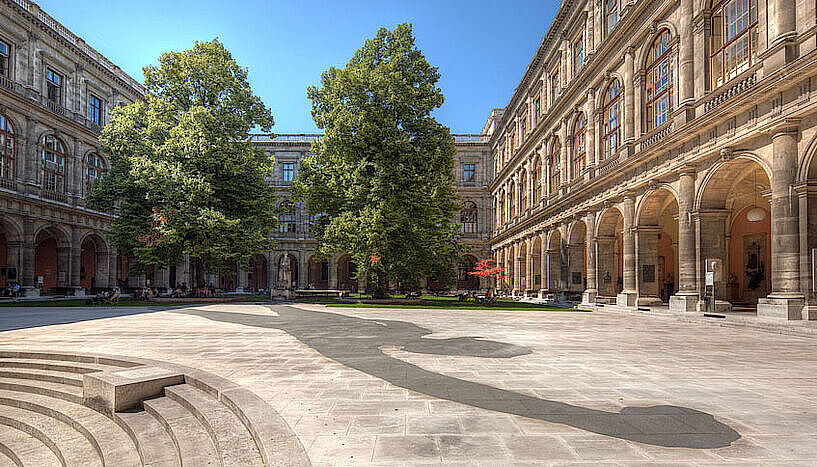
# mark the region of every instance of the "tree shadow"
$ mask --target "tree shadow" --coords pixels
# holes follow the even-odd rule
[[[126,316],[170,310],[177,307],[162,306],[154,307],[65,307],[53,306],[34,307],[30,306],[20,307],[5,306],[0,308],[0,332],[61,324],[68,324],[86,321]]]
[[[658,446],[706,449],[725,447],[740,438],[740,434],[708,413],[684,407],[665,405],[645,407],[625,407],[618,413],[592,409],[517,393],[436,373],[384,354],[380,347],[396,346],[410,352],[449,356],[467,356],[487,358],[509,358],[532,353],[529,348],[473,337],[442,339],[422,338],[432,332],[409,322],[361,318],[333,313],[312,311],[284,306],[275,306],[276,316],[194,310],[186,310],[177,312],[208,318],[216,321],[283,330],[323,355],[344,365],[384,380],[396,386],[438,398],[480,408],[569,426],[597,434]]]

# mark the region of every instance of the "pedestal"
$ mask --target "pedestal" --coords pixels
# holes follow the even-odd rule
[[[645,307],[660,306],[664,303],[660,298],[656,297],[639,297],[636,301],[636,305],[640,307]]]
[[[696,312],[698,302],[699,302],[698,294],[684,295],[677,294],[670,297],[669,307],[671,313],[692,313]]]
[[[83,297],[87,294],[85,294],[85,289],[82,287],[73,287],[73,292],[74,296],[79,297]]]
[[[637,293],[633,292],[622,292],[617,295],[616,300],[616,305],[620,307],[635,307],[637,300]]]
[[[596,298],[597,294],[597,291],[593,290],[585,290],[582,295],[582,299],[581,304],[584,305],[594,305],[595,303]]]
[[[760,318],[782,320],[799,320],[803,318],[803,310],[805,303],[804,298],[798,298],[774,297],[758,298],[757,315]]]

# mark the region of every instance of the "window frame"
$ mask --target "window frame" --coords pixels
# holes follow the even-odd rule
[[[286,183],[292,183],[294,179],[295,173],[295,162],[287,161],[282,161],[282,181]]]
[[[621,145],[621,110],[622,88],[618,79],[613,79],[608,86],[604,95],[603,108],[602,147],[601,160],[606,160],[616,154]],[[610,115],[612,110],[615,110],[616,115],[615,119],[616,125],[612,128]],[[616,95],[611,97],[613,89],[616,91]],[[615,147],[610,143],[615,138]]]
[[[537,203],[540,201],[542,193],[541,192],[541,158],[537,156],[533,163],[533,170],[531,171],[531,175],[533,178],[532,189],[532,193],[533,203]]]
[[[68,155],[63,142],[58,138],[52,134],[47,134],[42,137],[40,142],[41,162],[42,166],[41,171],[42,177],[41,184],[42,190],[58,193],[65,193],[66,189],[65,184],[65,161]],[[54,161],[51,162],[57,169],[50,169],[48,154],[54,154]],[[55,148],[48,147],[49,141],[53,141]],[[48,181],[53,175],[53,185]]]
[[[672,56],[673,48],[671,44],[673,37],[668,29],[664,29],[654,37],[649,49],[645,68],[644,97],[644,115],[646,132],[649,132],[669,121],[673,110],[674,69],[673,70]],[[667,85],[657,94],[654,88],[655,76],[664,63],[667,68]],[[656,123],[656,104],[666,95],[667,102],[666,117],[661,123]],[[655,55],[656,47],[666,37],[666,48],[656,59]]]
[[[91,187],[96,183],[107,173],[106,162],[97,152],[91,152],[86,156],[85,165],[85,177],[86,189],[90,190]],[[92,174],[93,171],[97,172],[97,175]],[[92,162],[92,158],[97,160],[93,161]]]
[[[550,194],[554,194],[560,188],[561,180],[561,156],[562,150],[560,141],[556,138],[551,147],[551,159],[550,163],[551,167],[551,174]]]
[[[16,135],[13,124],[6,115],[0,114],[0,178],[8,180],[14,180],[16,156]]]
[[[476,164],[472,162],[468,162],[463,164],[463,183],[472,183],[476,181]],[[470,178],[469,176],[470,173]]]
[[[5,54],[0,50],[0,76],[11,79],[12,51],[12,44],[8,41],[3,38],[0,38],[0,44],[4,45],[6,49]]]
[[[88,117],[89,121],[90,121],[98,126],[103,126],[103,114],[104,104],[103,100],[96,95],[92,93],[88,93]],[[94,105],[94,101],[96,101],[96,105]]]
[[[62,105],[63,95],[64,75],[48,65],[45,70],[46,92],[46,99],[49,101],[58,105]],[[52,88],[57,90],[57,99],[52,99],[51,92]],[[58,78],[58,83],[52,80],[51,76],[54,76]]]
[[[476,203],[470,200],[466,200],[463,204],[460,215],[461,232],[465,234],[474,234],[478,233],[478,209]]]
[[[575,180],[583,174],[586,167],[586,119],[583,112],[578,114],[574,121],[572,136],[571,178],[571,180]]]
[[[711,5],[709,48],[709,62],[710,70],[709,74],[710,88],[714,90],[728,82],[756,64],[759,38],[759,30],[758,7],[756,0],[712,0]],[[736,31],[731,39],[726,40],[729,25],[725,21],[726,10],[729,5],[737,3],[746,1],[746,14],[748,21],[746,26],[738,32]],[[732,69],[727,69],[726,58],[727,49],[745,37],[747,46],[746,62],[738,64]],[[716,78],[714,74],[716,69],[715,63],[718,58],[720,62],[720,73]],[[720,46],[715,46],[715,41],[719,39]],[[720,34],[715,34],[716,26]],[[751,17],[754,11],[754,18]]]
[[[584,34],[580,33],[577,37],[572,46],[573,54],[572,53],[573,67],[573,77],[575,78],[579,74],[583,67],[585,56],[585,45]]]
[[[279,204],[279,208],[283,210],[280,215],[278,221],[278,228],[279,233],[296,233],[297,209],[296,204],[286,198]]]

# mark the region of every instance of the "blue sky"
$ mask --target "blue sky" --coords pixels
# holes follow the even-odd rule
[[[317,130],[310,116],[310,102],[306,97],[306,87],[318,83],[321,72],[331,66],[343,66],[358,48],[382,26],[391,28],[402,22],[413,22],[417,43],[431,64],[440,68],[445,104],[434,116],[457,133],[480,132],[491,109],[504,106],[512,95],[558,7],[560,0],[520,0],[498,1],[468,0],[406,0],[290,1],[138,0],[39,0],[38,5],[138,80],[143,82],[142,65],[153,63],[163,51],[189,49],[195,40],[210,40],[217,37],[230,49],[239,63],[248,68],[253,89],[273,112],[276,120],[275,133],[313,132]]]

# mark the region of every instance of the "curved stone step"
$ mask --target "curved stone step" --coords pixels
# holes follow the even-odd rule
[[[95,446],[81,433],[68,424],[37,412],[16,407],[3,406],[0,418],[0,424],[19,429],[35,436],[46,445],[51,444],[51,449],[63,461],[63,465],[70,467],[83,467],[102,466],[102,460]],[[28,431],[26,427],[34,428],[35,433]]]
[[[0,359],[25,359],[44,360],[97,364],[102,365],[110,369],[134,367],[142,364],[126,359],[111,357],[71,353],[59,353],[39,351],[20,351],[0,350]]]
[[[5,446],[7,450],[6,456],[12,459],[16,459],[15,465],[21,466],[56,467],[61,465],[60,461],[51,449],[36,438],[23,431],[18,430],[12,427],[4,425],[0,425],[0,445]],[[14,455],[8,456],[9,452]]]
[[[83,398],[82,388],[70,385],[29,379],[20,379],[0,376],[0,390],[6,390],[20,392],[25,392],[42,395],[71,402],[77,404],[82,404]]]
[[[11,378],[50,382],[62,384],[78,387],[82,387],[83,383],[82,378],[69,373],[38,369],[20,369],[14,368],[12,369],[0,369],[0,378]]]
[[[78,362],[59,360],[36,359],[20,358],[0,358],[0,368],[19,368],[35,370],[45,370],[68,373],[82,374],[121,368],[95,363]]]
[[[186,408],[195,415],[205,428],[212,439],[223,466],[263,466],[263,461],[251,434],[247,428],[231,410],[222,403],[210,395],[188,384],[165,387],[166,395]]]
[[[53,418],[69,425],[82,434],[95,448],[107,466],[137,466],[141,464],[135,444],[125,431],[113,421],[107,417],[85,406],[36,394],[0,390],[0,406],[11,406],[36,412]]]
[[[221,465],[214,445],[206,429],[194,414],[177,402],[167,397],[160,397],[155,399],[145,400],[143,404],[146,411],[151,414],[164,425],[174,442],[182,466]]]
[[[129,412],[118,412],[113,415],[114,420],[127,432],[136,445],[142,464],[148,466],[179,467],[180,463],[176,449],[172,439],[163,425],[152,415],[145,411],[131,411]]]

